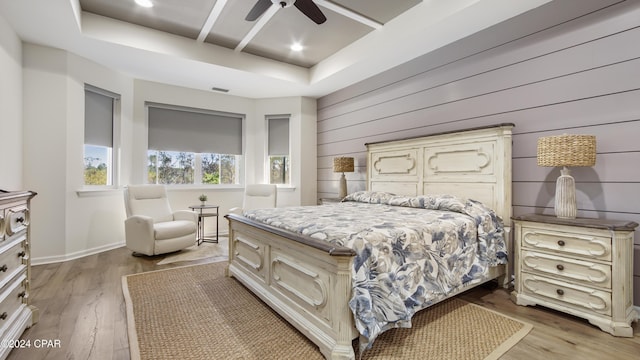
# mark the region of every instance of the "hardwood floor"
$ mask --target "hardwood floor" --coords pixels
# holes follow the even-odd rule
[[[148,258],[131,256],[131,252],[124,247],[64,263],[32,266],[32,304],[39,309],[39,322],[25,332],[22,338],[31,340],[32,347],[28,349],[14,349],[8,358],[29,360],[50,359],[129,359],[128,339],[126,329],[126,316],[121,283],[123,275],[206,262],[207,260],[169,264],[160,266],[155,265],[163,256]],[[508,292],[502,288],[491,289],[480,287],[461,294],[462,298],[507,315],[534,324],[533,330],[522,340],[500,358],[504,360],[599,359],[640,359],[640,325],[634,323],[635,334],[634,338],[617,338],[601,331],[584,320],[543,308],[518,306],[510,301]],[[50,346],[35,347],[36,339],[45,340]],[[59,348],[54,345],[57,339],[60,344]]]

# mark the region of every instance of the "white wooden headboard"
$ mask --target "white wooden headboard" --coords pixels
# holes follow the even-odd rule
[[[368,150],[367,159],[367,189],[371,191],[384,191],[400,195],[449,194],[480,201],[489,206],[505,221],[505,225],[509,224],[512,213],[512,132],[513,124],[501,124],[495,126],[456,131],[406,139],[366,144]]]

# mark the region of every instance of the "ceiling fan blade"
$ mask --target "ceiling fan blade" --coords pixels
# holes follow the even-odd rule
[[[271,0],[258,0],[256,3],[247,15],[245,19],[247,21],[254,21],[258,18],[273,4]]]
[[[293,5],[300,10],[304,14],[317,24],[321,24],[326,21],[326,17],[315,3],[311,0],[296,0]]]

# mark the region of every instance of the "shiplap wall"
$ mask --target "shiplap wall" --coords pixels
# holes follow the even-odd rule
[[[355,156],[356,172],[347,174],[349,192],[366,189],[366,143],[508,122],[515,124],[513,140],[513,199],[515,215],[531,212],[553,214],[553,200],[559,169],[536,166],[536,144],[539,137],[564,133],[597,135],[597,164],[591,168],[573,168],[572,173],[576,180],[579,216],[616,219],[640,222],[640,1],[623,1],[596,11],[589,10],[582,16],[558,21],[559,25],[541,24],[547,28],[534,27],[535,18],[516,18],[444,48],[318,100],[318,198],[337,196],[339,175],[332,172],[333,156]],[[636,230],[634,278],[635,304],[640,307],[640,232]],[[518,26],[518,21],[528,25],[527,29]],[[552,9],[549,14],[544,19],[553,18]],[[540,9],[537,16],[548,10]]]

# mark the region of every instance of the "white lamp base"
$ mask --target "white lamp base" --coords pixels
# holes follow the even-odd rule
[[[575,219],[577,214],[577,208],[575,186],[575,179],[570,175],[570,171],[566,166],[561,170],[561,174],[558,178],[556,183],[555,206],[555,213],[558,218]]]
[[[346,178],[344,173],[343,172],[340,178],[340,187],[339,198],[342,199],[347,196],[347,187]]]

